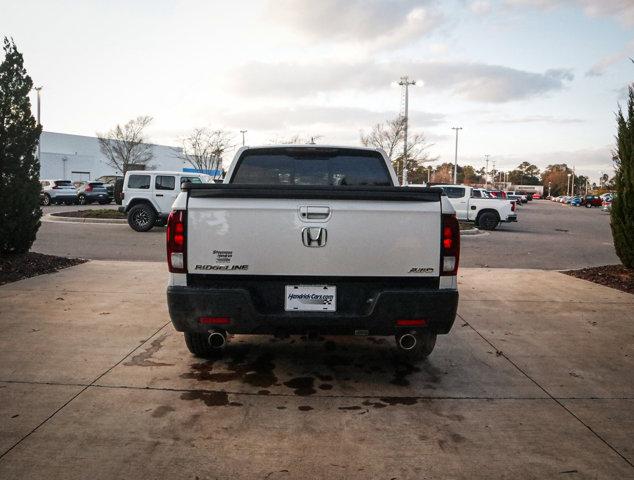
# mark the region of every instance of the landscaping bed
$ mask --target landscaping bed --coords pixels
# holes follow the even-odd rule
[[[459,221],[459,229],[462,230],[474,230],[476,229],[473,223]]]
[[[61,269],[84,263],[88,260],[83,259],[69,258],[47,255],[31,252],[24,254],[4,255],[0,256],[0,285],[43,274],[54,273]]]
[[[563,273],[599,284],[634,294],[634,270],[628,269],[621,265],[605,265],[607,266],[593,267],[576,270],[564,271]]]
[[[53,212],[53,216],[65,217],[84,218],[116,219],[127,219],[126,214],[113,209],[95,209],[91,210],[85,210],[54,213]]]

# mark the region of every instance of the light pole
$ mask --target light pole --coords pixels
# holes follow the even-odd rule
[[[567,182],[567,196],[570,196],[570,187],[571,173],[568,173],[567,176],[568,177]]]
[[[427,183],[429,184],[431,181],[431,166],[428,166],[428,178]]]
[[[548,197],[551,197],[551,183],[549,180],[548,185]]]
[[[407,186],[407,159],[408,153],[407,149],[408,139],[408,98],[409,86],[416,85],[416,81],[410,81],[408,76],[402,76],[398,84],[404,87],[404,114],[403,118],[404,124],[403,157],[402,176],[402,184]]]
[[[455,132],[455,155],[454,174],[453,183],[457,185],[457,171],[458,151],[458,144],[459,130],[462,130],[462,127],[451,127]]]
[[[575,167],[573,167],[572,175],[571,188],[571,196],[573,196],[575,195],[574,190],[575,184],[574,186],[575,178]]]
[[[38,87],[34,87],[35,92],[36,90],[37,100],[37,125],[41,127],[41,97],[40,93],[42,89],[42,85]],[[36,155],[39,161],[40,157],[40,150],[41,134],[38,139],[38,143]]]
[[[488,167],[489,163],[489,154],[485,154],[485,159],[486,163],[485,170],[485,184],[486,186],[489,182],[489,171]]]
[[[248,130],[240,130],[240,132],[242,135],[242,146],[245,146],[245,134],[246,134]]]

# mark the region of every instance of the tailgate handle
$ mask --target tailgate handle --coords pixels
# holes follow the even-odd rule
[[[330,217],[330,207],[324,206],[300,206],[300,216],[302,220],[324,220]]]

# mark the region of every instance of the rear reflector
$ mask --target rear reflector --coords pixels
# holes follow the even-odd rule
[[[199,319],[199,323],[202,324],[221,325],[225,325],[231,323],[231,321],[230,317],[200,317]]]
[[[427,321],[426,319],[401,319],[396,321],[396,325],[399,326],[426,326],[428,322]]]

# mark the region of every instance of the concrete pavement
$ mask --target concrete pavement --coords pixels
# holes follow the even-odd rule
[[[265,337],[234,337],[224,359],[204,362],[191,356],[169,322],[164,301],[165,267],[162,263],[92,261],[51,275],[40,276],[0,287],[0,478],[84,479],[139,478],[201,479],[224,478],[417,478],[634,478],[634,321],[634,296],[557,273],[532,270],[463,269],[460,276],[461,292],[459,315],[451,335],[440,337],[435,351],[428,361],[414,366],[395,359],[392,338],[329,338],[309,342],[298,338],[281,341]]]

